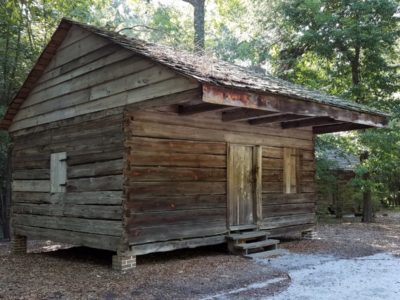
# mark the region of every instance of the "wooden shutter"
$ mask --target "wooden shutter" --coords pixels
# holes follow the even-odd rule
[[[66,152],[61,152],[59,153],[53,153],[51,154],[50,163],[50,192],[53,193],[65,192],[65,187],[67,179],[67,164],[66,159],[67,157]]]
[[[301,161],[300,156],[300,152],[298,149],[290,148],[284,148],[283,159],[284,174],[283,175],[284,190],[283,192],[288,194],[291,193],[298,193],[300,190],[300,167]]]

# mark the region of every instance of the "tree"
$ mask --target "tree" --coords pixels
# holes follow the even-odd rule
[[[276,51],[278,71],[281,76],[291,79],[299,72],[307,72],[307,68],[301,68],[304,60],[312,60],[319,63],[326,76],[335,82],[336,89],[331,86],[332,91],[346,96],[359,102],[373,104],[377,106],[384,106],[384,103],[376,103],[375,99],[392,94],[398,87],[396,70],[391,64],[391,58],[395,56],[395,46],[400,34],[398,23],[398,18],[394,17],[399,3],[394,0],[376,0],[362,1],[340,0],[296,0],[294,1],[281,1],[277,8],[277,25],[280,36]]]
[[[204,51],[205,43],[205,0],[182,0],[185,2],[189,3],[193,6],[194,10],[194,44],[195,50],[200,52]]]

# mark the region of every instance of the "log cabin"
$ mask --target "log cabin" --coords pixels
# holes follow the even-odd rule
[[[298,234],[311,231],[315,223],[314,137],[318,134],[385,126],[388,116],[381,112],[321,92],[310,90],[270,76],[257,74],[243,68],[205,55],[189,53],[127,37],[107,30],[63,19],[20,89],[9,105],[0,127],[8,131],[11,139],[13,253],[26,252],[26,239],[43,239],[114,251],[113,264],[114,269],[123,270],[135,267],[136,256],[156,252],[228,242],[230,251],[246,254],[252,249],[266,249],[277,244],[276,238],[293,233]]]

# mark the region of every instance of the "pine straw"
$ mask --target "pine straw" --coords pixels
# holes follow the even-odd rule
[[[69,248],[69,246],[45,242],[31,241],[29,245],[30,254],[19,256],[10,255],[8,251],[8,243],[0,243],[0,298],[7,299],[196,299],[244,287],[249,284],[279,277],[288,276],[280,271],[271,269],[244,258],[227,254],[224,247],[208,247],[148,255],[138,258],[138,268],[124,275],[111,270],[111,252],[82,248]],[[356,257],[368,255],[383,251],[400,255],[400,213],[390,213],[386,218],[380,214],[377,223],[369,224],[353,223],[317,225],[317,240],[293,240],[282,243],[283,247],[295,252],[333,254],[342,257]],[[228,296],[233,299],[254,298],[263,297],[284,289],[291,282],[289,278],[275,285]]]

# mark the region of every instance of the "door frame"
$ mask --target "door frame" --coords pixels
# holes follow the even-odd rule
[[[262,145],[254,145],[235,143],[227,143],[227,228],[232,230],[233,229],[237,230],[238,229],[249,227],[254,227],[259,228],[262,222]],[[240,146],[245,146],[252,147],[252,167],[254,184],[253,187],[253,225],[245,225],[243,226],[231,225],[231,221],[232,213],[231,215],[232,204],[230,200],[233,192],[233,188],[229,187],[232,181],[232,173],[231,169],[233,169],[232,162],[233,164],[232,155],[232,148],[237,145]]]

